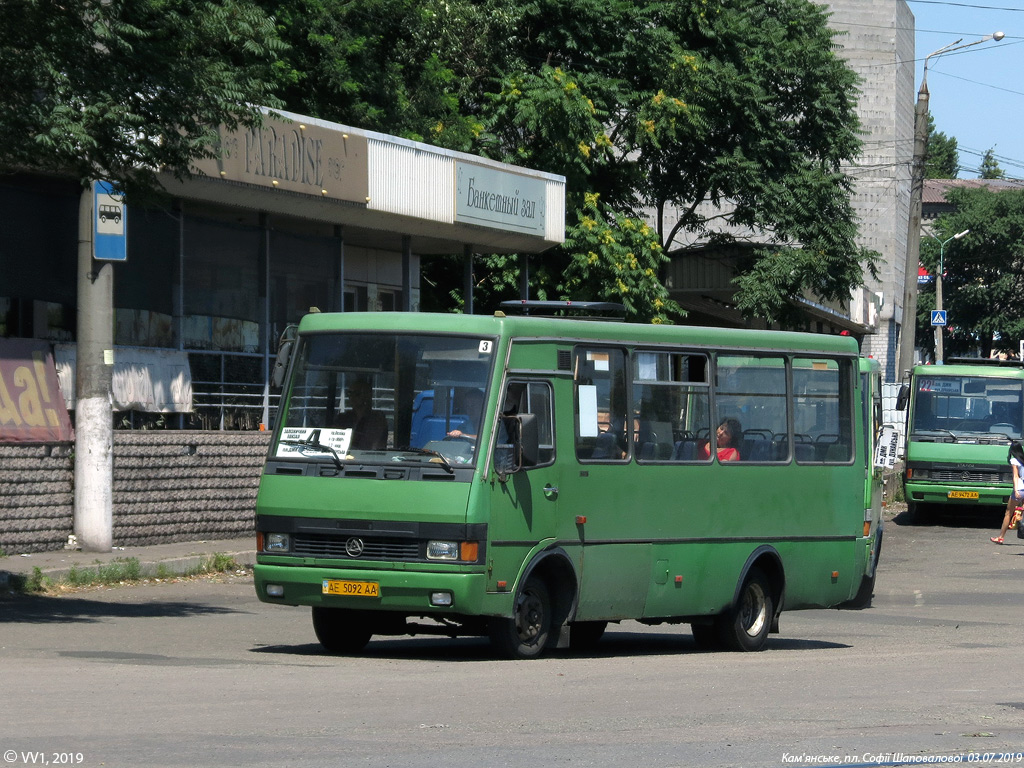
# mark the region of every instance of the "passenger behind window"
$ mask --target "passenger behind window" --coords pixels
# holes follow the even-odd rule
[[[388,426],[384,413],[372,409],[373,390],[371,382],[364,378],[358,378],[349,384],[347,391],[347,401],[350,408],[336,417],[335,426],[344,429],[353,429],[350,448],[364,450],[381,450],[386,448],[388,439]]]
[[[726,417],[720,423],[716,431],[716,439],[717,455],[720,462],[740,460],[739,444],[742,437],[742,428],[739,421],[732,417]],[[705,441],[701,446],[700,451],[703,458],[707,460],[710,456],[710,441]]]

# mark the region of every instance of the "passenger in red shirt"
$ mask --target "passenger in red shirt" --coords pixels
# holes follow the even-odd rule
[[[721,421],[716,431],[717,456],[720,462],[740,460],[740,454],[737,446],[742,436],[742,429],[739,421],[731,417],[727,417]],[[710,449],[709,442],[705,441],[701,446],[701,454],[704,459],[710,458]]]

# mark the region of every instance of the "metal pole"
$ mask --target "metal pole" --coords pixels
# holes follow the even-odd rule
[[[944,309],[943,295],[944,249],[949,242],[963,238],[971,231],[966,229],[942,241],[931,232],[927,233],[940,244],[940,253],[939,268],[936,277],[936,309],[940,311]],[[940,365],[944,363],[944,325],[937,325],[935,333],[936,357],[936,364]]]
[[[945,242],[940,244],[940,255],[939,268],[936,278],[936,310],[943,310],[943,253]],[[936,332],[935,340],[936,350],[936,364],[941,366],[944,362],[944,325],[936,325]]]
[[[464,245],[464,264],[464,314],[473,314],[474,310],[474,284],[473,275],[474,257],[471,245]]]

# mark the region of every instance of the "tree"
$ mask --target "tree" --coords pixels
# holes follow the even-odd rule
[[[1019,340],[1024,338],[1024,304],[1020,301],[1024,291],[1024,190],[996,191],[981,189],[951,189],[946,197],[956,211],[937,220],[933,237],[922,237],[922,262],[931,273],[937,274],[940,242],[968,228],[971,232],[964,238],[947,243],[943,253],[943,301],[949,322],[944,343],[946,354],[987,355],[993,350],[1016,354]],[[929,310],[935,306],[934,285],[923,287],[918,323],[918,339],[930,339]]]
[[[51,171],[80,181],[76,342],[76,415],[74,531],[85,551],[109,551],[112,543],[112,445],[111,368],[106,359],[113,348],[113,266],[92,258],[92,180],[112,181],[134,203],[160,190],[158,172],[165,169],[180,178],[188,175],[196,158],[214,157],[219,126],[255,125],[261,121],[260,106],[275,106],[273,60],[281,45],[267,16],[243,0],[68,0],[61,4],[38,0],[0,1],[0,67],[5,83],[0,92],[0,170]]]
[[[980,179],[1005,179],[1005,173],[999,165],[994,154],[994,149],[990,148],[984,154],[978,171]]]
[[[289,108],[365,127],[394,129],[373,122],[386,114],[403,135],[565,175],[569,222],[588,219],[586,199],[595,194],[607,221],[650,219],[659,237],[659,251],[637,256],[637,265],[664,264],[665,255],[684,251],[684,240],[738,241],[735,230],[754,231],[766,242],[737,280],[739,306],[749,315],[771,320],[785,316],[790,298],[811,290],[824,299],[846,299],[872,257],[855,246],[856,225],[849,200],[850,184],[840,167],[859,153],[858,124],[854,108],[856,77],[836,54],[825,11],[809,0],[779,0],[769,5],[751,0],[678,0],[536,0],[530,4],[498,0],[379,0],[335,6],[343,21],[315,16],[335,0],[310,0],[294,19],[281,8],[295,88],[287,92]],[[574,265],[573,275],[584,276],[590,255],[572,236],[560,254],[544,254],[557,268],[532,270],[533,291],[555,298],[568,288],[562,265]],[[641,294],[654,296],[663,276],[643,265],[635,278],[648,284]],[[442,282],[445,260],[430,260],[424,277]]]
[[[0,69],[4,74],[4,86],[0,91],[0,169],[25,168],[55,172],[84,180],[103,179],[117,183],[130,194],[155,190],[157,168],[185,177],[194,159],[213,156],[218,126],[252,125],[260,120],[259,105],[275,107],[273,62],[282,47],[269,18],[245,0],[72,0],[60,4],[37,0],[0,2]]]
[[[929,112],[928,117],[928,135],[927,152],[925,160],[925,178],[932,179],[950,179],[957,178],[959,174],[959,156],[957,139],[953,137],[947,137],[945,133],[935,130],[934,116]]]

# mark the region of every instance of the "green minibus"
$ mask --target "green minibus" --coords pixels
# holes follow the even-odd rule
[[[505,658],[533,658],[550,648],[585,649],[599,640],[609,622],[689,624],[698,647],[763,650],[783,611],[870,603],[882,522],[869,503],[874,416],[854,338],[814,334],[604,322],[558,317],[378,313],[307,314],[277,360],[285,384],[257,499],[255,587],[260,601],[311,608],[314,634],[329,653],[358,653],[372,637],[428,634],[485,636]]]
[[[960,510],[989,505],[1005,506],[1012,490],[1012,472],[1007,460],[1007,448],[1011,439],[1020,439],[1024,422],[1024,372],[1019,363],[1007,364],[996,361],[978,361],[968,363],[959,361],[944,365],[920,365],[913,367],[909,387],[901,393],[900,406],[907,411],[904,490],[909,512],[921,518],[930,505],[942,505]]]

